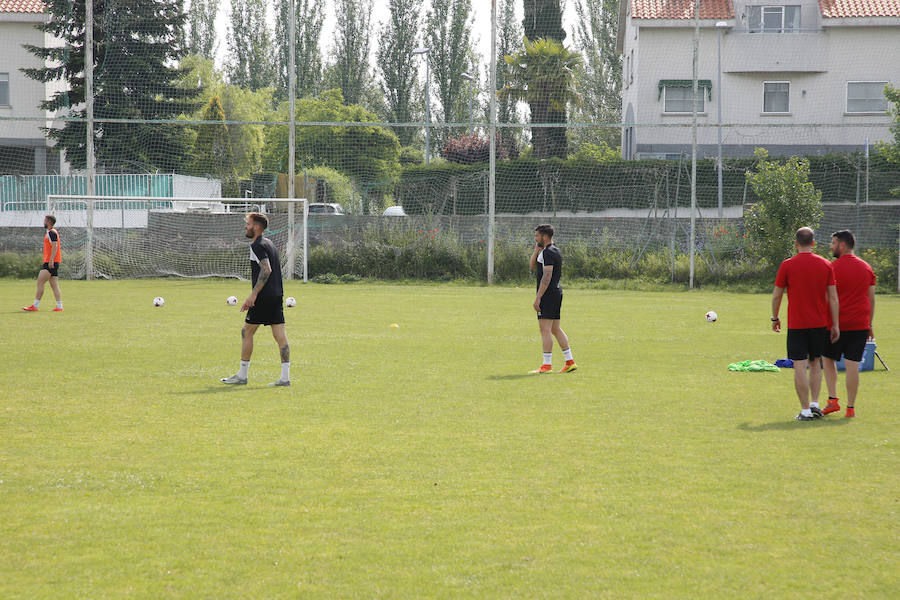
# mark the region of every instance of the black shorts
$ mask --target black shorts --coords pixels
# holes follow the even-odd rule
[[[55,266],[51,268],[49,262],[43,262],[41,270],[48,270],[51,276],[58,276],[58,270],[60,263],[57,262],[53,263]]]
[[[563,295],[561,287],[553,290],[546,290],[540,301],[540,310],[537,315],[538,319],[560,320],[561,308]]]
[[[244,322],[250,324],[269,325],[284,324],[283,303],[282,296],[258,296],[253,307],[249,308]]]
[[[788,329],[787,336],[787,350],[788,358],[792,360],[805,360],[818,358],[824,354],[825,346],[828,339],[828,328],[824,328],[801,329]]]
[[[839,339],[835,343],[827,342],[823,355],[836,361],[840,360],[842,354],[846,360],[861,362],[868,336],[868,330],[852,330],[850,331],[841,331]]]

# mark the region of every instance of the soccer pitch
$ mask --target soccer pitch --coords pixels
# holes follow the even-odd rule
[[[226,296],[247,297],[249,283],[221,281],[61,281],[66,312],[55,314],[49,288],[39,314],[20,311],[32,300],[34,281],[1,281],[3,383],[0,426],[0,593],[2,598],[353,598],[358,597],[607,598],[895,598],[900,585],[900,448],[897,374],[881,368],[862,374],[855,420],[836,414],[815,422],[792,421],[799,409],[789,369],[778,373],[729,373],[731,361],[783,358],[786,336],[769,330],[769,295],[708,292],[643,292],[566,289],[562,320],[580,369],[572,374],[526,375],[541,361],[532,287],[468,287],[457,285],[285,285],[299,307],[285,311],[292,358],[292,388],[267,388],[280,372],[277,348],[267,328],[258,331],[248,386],[229,387],[217,380],[237,371],[242,317]],[[875,322],[879,351],[889,366],[900,369],[900,296],[878,296]],[[719,312],[717,324],[703,320],[709,309]],[[166,298],[162,309],[150,305],[157,294]],[[554,367],[562,367],[561,353],[554,347]]]

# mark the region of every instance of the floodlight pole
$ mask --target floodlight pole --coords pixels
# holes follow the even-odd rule
[[[489,86],[490,94],[489,138],[490,142],[489,159],[489,189],[487,267],[487,284],[492,286],[494,273],[495,214],[495,205],[496,147],[497,114],[496,89],[496,0],[491,0],[491,43],[490,82]]]
[[[723,218],[723,181],[722,135],[722,40],[723,30],[728,27],[728,23],[720,20],[716,25],[718,37],[718,49],[717,102],[717,148],[718,152],[717,167],[717,180],[718,218]]]
[[[86,162],[87,196],[95,196],[94,104],[93,67],[94,62],[93,43],[93,0],[86,0],[84,20],[85,24],[84,66],[85,86],[86,128]],[[93,273],[93,200],[87,200],[87,212],[85,258],[85,265],[86,279],[91,281]]]
[[[430,74],[429,53],[430,49],[426,47],[419,47],[412,51],[412,55],[424,55],[426,69],[425,94],[425,107],[426,111],[425,134],[426,151],[425,152],[425,160],[426,164],[430,164],[430,126],[431,122],[430,99]]]
[[[470,124],[468,128],[470,133],[474,128],[473,102],[474,94],[474,87],[472,85],[476,78],[467,72],[460,75],[463,79],[469,82],[471,88],[468,101],[468,111]]]
[[[699,41],[699,16],[700,0],[695,0],[694,13],[694,26],[692,68],[692,138],[691,194],[690,241],[689,286],[692,290],[694,286],[695,264],[696,218],[696,172],[697,150],[697,110],[698,88],[698,63]]]
[[[295,106],[296,86],[295,53],[296,23],[295,10],[296,4],[295,0],[289,0],[289,72],[288,77],[289,117],[288,179],[287,194],[289,200],[287,210],[287,257],[288,267],[286,275],[288,279],[292,279],[295,263],[294,225],[295,171]]]

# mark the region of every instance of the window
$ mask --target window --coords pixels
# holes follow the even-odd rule
[[[787,6],[749,6],[749,14],[748,31],[752,33],[756,32],[773,33],[790,33],[799,31],[800,25],[800,5],[789,5]]]
[[[629,83],[633,83],[635,66],[634,65],[634,49],[631,49],[630,56]]]
[[[764,102],[763,113],[789,113],[789,96],[790,82],[764,82]]]
[[[9,90],[9,73],[0,73],[0,106],[9,106],[10,101]]]
[[[665,96],[664,103],[664,112],[669,113],[691,113],[691,99],[693,95],[693,91],[692,87],[673,86],[664,86],[664,92]],[[697,108],[696,109],[698,113],[703,113],[705,109],[704,89],[698,88]]]
[[[851,113],[885,113],[888,108],[886,99],[884,95],[884,88],[887,82],[847,82],[847,95],[846,112]]]

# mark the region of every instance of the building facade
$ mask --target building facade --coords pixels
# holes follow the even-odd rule
[[[0,175],[58,174],[65,170],[64,160],[48,140],[43,129],[51,126],[55,115],[40,108],[40,103],[64,88],[64,82],[58,81],[43,83],[27,77],[20,69],[27,68],[40,68],[46,66],[43,60],[26,50],[24,45],[47,47],[61,44],[59,40],[39,30],[35,26],[49,19],[40,0],[0,0]]]
[[[717,156],[720,134],[723,157],[751,156],[755,147],[766,147],[772,155],[810,155],[863,150],[868,145],[891,138],[889,107],[883,93],[885,84],[900,85],[900,0],[701,0],[698,63],[698,154],[704,157]],[[691,121],[694,3],[689,0],[623,0],[620,6],[618,48],[623,57],[622,155],[626,158],[671,158],[691,152],[692,134]]]

